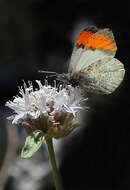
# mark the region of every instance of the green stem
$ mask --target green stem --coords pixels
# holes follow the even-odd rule
[[[59,177],[59,173],[56,165],[55,155],[53,145],[52,138],[46,138],[46,141],[48,148],[50,160],[52,166],[52,170],[55,183],[56,189],[57,190],[62,190],[60,181]]]

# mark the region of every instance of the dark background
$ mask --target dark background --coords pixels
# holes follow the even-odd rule
[[[116,56],[124,64],[126,71],[125,79],[121,85],[112,95],[106,96],[97,96],[90,94],[88,102],[90,107],[89,111],[86,115],[85,126],[82,133],[69,139],[68,143],[64,145],[62,156],[62,164],[60,168],[63,184],[65,190],[94,189],[130,189],[130,148],[129,103],[129,71],[130,49],[130,16],[129,5],[127,1],[94,1],[82,0],[60,1],[35,0],[17,1],[16,0],[8,1],[0,1],[0,103],[2,116],[6,111],[3,106],[6,101],[18,93],[18,85],[21,85],[23,79],[26,81],[44,78],[36,72],[41,69],[55,71],[61,73],[67,71],[67,67],[72,51],[74,42],[80,30],[89,25],[95,25],[100,28],[108,27],[111,28],[115,36],[118,49]]]

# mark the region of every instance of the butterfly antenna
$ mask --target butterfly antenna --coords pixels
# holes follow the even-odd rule
[[[52,71],[48,71],[40,70],[38,72],[40,73],[47,74],[47,77],[55,77],[59,74],[57,73]]]

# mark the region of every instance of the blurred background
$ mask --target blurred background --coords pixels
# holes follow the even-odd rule
[[[95,25],[100,28],[109,27],[114,33],[118,49],[116,56],[124,64],[126,71],[125,79],[119,88],[112,94],[108,96],[101,96],[89,94],[88,104],[90,108],[86,113],[83,126],[79,129],[74,131],[71,135],[60,140],[55,141],[55,148],[63,186],[63,190],[79,190],[84,189],[89,190],[130,189],[130,148],[129,99],[129,73],[130,47],[130,18],[129,5],[127,1],[97,1],[82,0],[60,1],[34,0],[20,1],[14,0],[0,0],[0,190],[55,190],[48,160],[48,155],[45,144],[40,150],[32,159],[24,160],[20,159],[20,152],[25,140],[26,135],[21,127],[10,126],[12,124],[5,119],[10,110],[4,106],[5,102],[10,99],[18,93],[18,86],[22,85],[22,80],[29,81],[34,81],[39,78],[43,80],[43,76],[36,71],[41,70],[46,70],[55,71],[60,73],[67,72],[67,69],[75,40],[82,29],[89,25]]]

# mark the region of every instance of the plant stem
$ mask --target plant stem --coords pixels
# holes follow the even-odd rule
[[[55,155],[53,145],[52,138],[46,138],[46,141],[49,153],[50,160],[52,168],[53,175],[55,183],[56,189],[57,190],[62,190],[60,181],[59,177],[59,173],[56,165]]]

